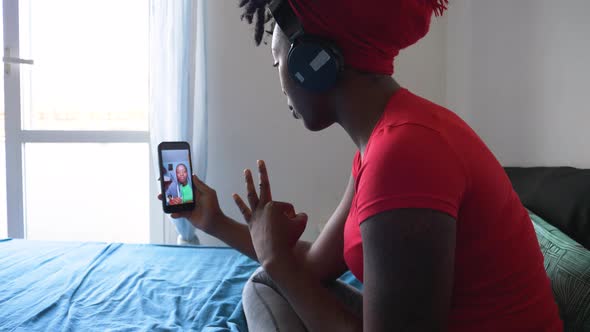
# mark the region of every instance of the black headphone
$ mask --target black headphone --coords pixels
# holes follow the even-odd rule
[[[323,38],[311,35],[305,33],[301,23],[290,5],[288,0],[274,0],[268,5],[272,15],[278,25],[288,38],[291,44],[290,50],[288,56],[288,69],[292,79],[304,88],[314,92],[324,92],[329,90],[335,85],[339,75],[342,70],[344,65],[343,56],[339,49],[334,43]]]

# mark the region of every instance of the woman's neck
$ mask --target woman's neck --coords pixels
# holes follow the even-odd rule
[[[341,125],[363,155],[372,132],[383,113],[387,104],[391,97],[401,86],[391,77],[387,76],[379,76],[360,73],[349,73],[343,81],[341,92],[337,98],[337,107],[336,122]]]

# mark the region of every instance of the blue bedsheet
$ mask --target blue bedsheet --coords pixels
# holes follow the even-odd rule
[[[0,331],[110,331],[247,331],[241,303],[241,293],[244,284],[253,271],[258,267],[257,263],[231,249],[221,248],[91,243],[66,243],[13,240],[0,241]]]
[[[94,243],[47,242],[18,240],[0,240],[0,331],[248,331],[240,298],[243,286],[258,264],[233,249],[223,248]],[[346,273],[341,279],[357,287],[361,285],[350,273]]]

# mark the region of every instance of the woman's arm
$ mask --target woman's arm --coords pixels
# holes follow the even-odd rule
[[[381,213],[363,222],[361,226],[363,240],[364,262],[363,317],[357,317],[346,309],[335,297],[301,267],[293,263],[294,259],[287,257],[271,261],[264,266],[267,272],[280,289],[310,331],[368,331],[375,332],[384,331],[445,331],[450,308],[453,279],[456,222],[452,217],[436,211],[421,209],[399,209]]]
[[[445,331],[450,308],[452,291],[454,267],[456,222],[451,216],[440,212],[426,209],[398,209],[381,213],[368,219],[361,224],[361,233],[363,240],[364,272],[363,305],[364,331]]]
[[[345,262],[343,253],[344,239],[344,226],[346,222],[354,194],[354,179],[351,174],[345,192],[339,205],[330,218],[316,240],[311,245],[305,256],[303,263],[305,270],[312,272],[315,277],[323,282],[329,282],[335,280],[348,270]]]
[[[354,180],[351,174],[344,194],[339,204],[321,232],[317,240],[312,243],[299,240],[294,247],[294,256],[297,260],[299,265],[303,266],[305,270],[311,272],[318,279],[323,282],[327,282],[335,280],[347,270],[343,257],[343,239],[344,225],[347,218],[354,193]],[[253,259],[258,260],[253,245],[248,226],[224,216],[224,219],[219,222],[216,227],[210,230],[209,234],[218,238],[222,241]],[[237,199],[236,203],[247,219],[251,211],[242,200]],[[246,185],[249,192],[255,191],[251,173],[246,172]]]
[[[223,215],[223,219],[219,220],[216,226],[207,233],[217,238],[238,251],[254,260],[258,261],[252,242],[248,228],[248,226],[233,219]],[[313,244],[303,241],[298,241],[294,248],[294,255],[300,259],[302,263],[307,265],[307,256]]]
[[[346,308],[344,304],[340,301],[315,277],[292,257],[286,256],[279,260],[273,261],[268,264],[263,265],[264,269],[281,291],[300,318],[306,327],[310,332],[321,331],[328,331],[351,332],[362,331],[362,317],[357,316]]]

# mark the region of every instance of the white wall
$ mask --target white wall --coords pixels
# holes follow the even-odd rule
[[[503,0],[485,1],[453,0],[448,14],[446,96],[447,105],[465,118],[488,144],[503,164],[524,166],[539,165],[551,166],[568,165],[590,168],[590,113],[588,83],[590,76],[590,21],[590,0],[564,0],[560,1],[540,0]]]
[[[274,199],[292,202],[298,210],[307,212],[311,218],[303,238],[311,239],[317,236],[319,225],[327,220],[338,203],[347,183],[355,147],[343,130],[335,126],[319,133],[312,133],[306,130],[300,122],[292,119],[281,90],[276,70],[272,66],[270,46],[254,47],[251,28],[239,20],[240,12],[235,1],[218,1],[212,0],[207,2],[207,49],[209,132],[208,183],[217,189],[222,207],[226,214],[236,218],[241,217],[231,198],[233,192],[244,193],[243,169],[247,167],[255,168],[256,159],[266,159],[269,168]],[[445,21],[434,24],[430,35],[413,48],[406,51],[398,58],[396,76],[402,84],[423,96],[438,102],[444,102],[445,64]],[[213,239],[200,233],[203,244],[220,244]]]

